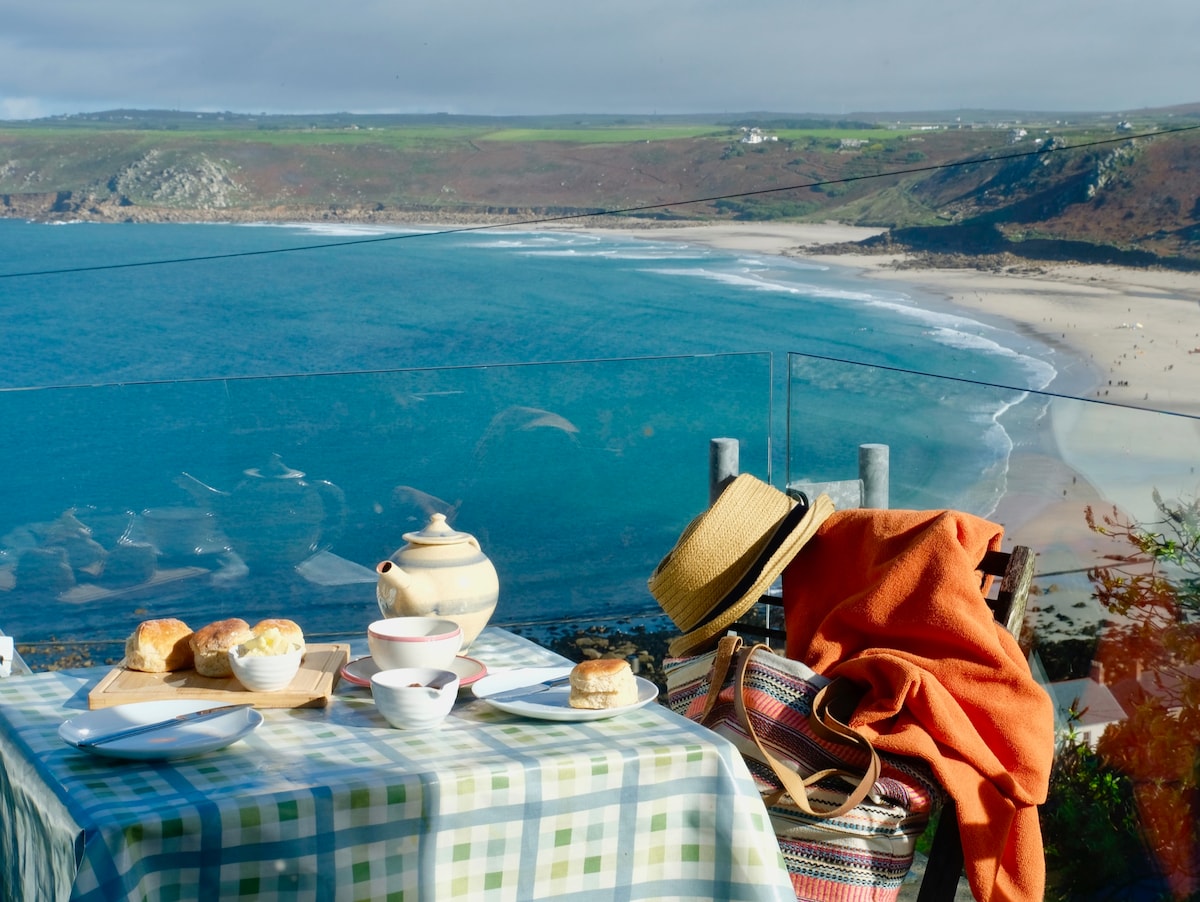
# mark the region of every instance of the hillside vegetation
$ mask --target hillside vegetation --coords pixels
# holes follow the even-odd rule
[[[958,111],[939,115],[865,116],[839,121],[766,113],[719,117],[625,117],[285,116],[129,111],[0,124],[0,215],[38,220],[180,221],[321,220],[388,223],[529,222],[568,218],[614,225],[623,220],[829,220],[890,229],[876,244],[964,254],[1008,253],[1043,259],[1069,259],[1200,268],[1200,109],[1199,105],[1164,110],[1085,116]]]

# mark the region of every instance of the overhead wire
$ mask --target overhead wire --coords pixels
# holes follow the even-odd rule
[[[0,273],[0,280],[214,261],[312,251],[516,227],[526,228],[581,219],[642,213],[676,207],[730,200],[892,177],[910,175],[1053,154],[1142,139],[1162,137],[1200,129],[1200,124],[1089,141],[1079,144],[1066,144],[1006,154],[982,156],[963,160],[767,188],[702,197],[517,220],[511,222],[468,225],[416,232],[409,232],[286,247],[117,263],[111,263],[7,273]]]

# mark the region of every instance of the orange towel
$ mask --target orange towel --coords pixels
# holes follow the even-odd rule
[[[834,513],[790,564],[782,577],[788,654],[827,676],[844,676],[869,688],[852,721],[883,751],[918,757],[928,762],[957,806],[968,879],[978,902],[1042,901],[1045,881],[1045,861],[1036,806],[1045,801],[1053,752],[1053,714],[1049,696],[1036,682],[1015,640],[992,616],[976,569],[986,550],[999,548],[1003,528],[980,518],[959,512],[851,510]]]

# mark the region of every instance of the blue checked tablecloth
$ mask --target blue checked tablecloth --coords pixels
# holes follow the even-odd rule
[[[584,723],[540,721],[503,713],[465,693],[441,729],[425,732],[394,731],[375,710],[369,690],[342,683],[325,709],[265,709],[261,728],[227,749],[173,763],[124,761],[94,757],[64,744],[56,733],[61,722],[87,709],[87,693],[107,671],[90,668],[0,680],[0,883],[12,898],[203,900],[234,898],[275,899],[507,900],[548,899],[573,894],[606,899],[794,899],[769,821],[742,760],[730,744],[656,704],[607,720]],[[490,670],[563,663],[557,656],[506,631],[489,627],[470,649]]]

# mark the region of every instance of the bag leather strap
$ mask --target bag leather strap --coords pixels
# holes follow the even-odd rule
[[[713,662],[709,675],[709,689],[706,696],[705,705],[698,722],[704,725],[708,726],[721,689],[725,684],[731,664],[742,646],[742,639],[735,635],[727,635],[720,640],[715,653]]]
[[[760,740],[746,709],[744,683],[746,670],[754,654],[761,650],[774,654],[766,644],[755,644],[739,656],[735,685],[735,701],[737,716],[755,745],[782,785],[781,790],[765,797],[766,804],[774,804],[786,793],[800,809],[810,816],[828,818],[839,816],[851,810],[864,800],[879,777],[882,764],[871,742],[836,716],[831,709],[836,705],[840,707],[852,698],[853,687],[844,680],[835,680],[820,689],[814,699],[810,722],[814,734],[826,741],[846,746],[867,754],[869,761],[863,774],[843,768],[827,768],[803,778],[769,751]],[[830,777],[845,778],[854,787],[844,801],[834,808],[818,811],[812,807],[807,790],[810,785]],[[710,709],[720,688],[724,683],[724,672],[719,683],[714,665],[713,679],[706,711]]]

